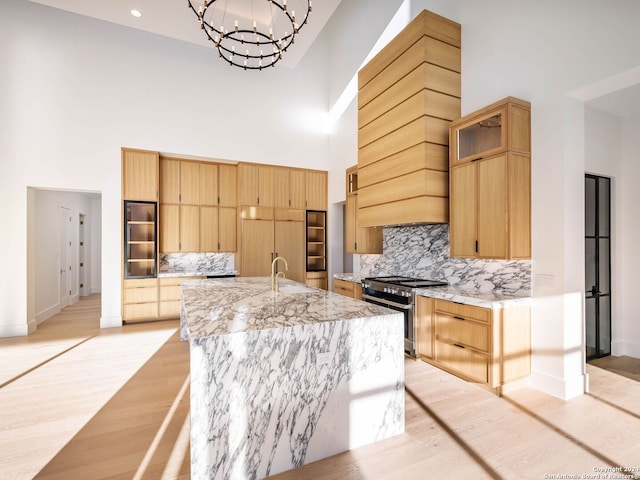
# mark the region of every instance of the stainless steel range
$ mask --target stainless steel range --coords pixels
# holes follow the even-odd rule
[[[446,282],[399,276],[389,276],[387,277],[373,277],[365,278],[362,283],[363,291],[363,300],[398,311],[404,314],[404,348],[406,353],[412,356],[416,356],[415,346],[417,326],[415,307],[415,293],[417,289],[438,286],[447,286]]]

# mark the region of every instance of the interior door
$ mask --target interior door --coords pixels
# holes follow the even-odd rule
[[[71,286],[71,250],[72,220],[70,210],[64,207],[60,207],[59,216],[59,269],[60,273],[59,292],[59,302],[62,307],[70,304]]]
[[[300,221],[275,221],[275,251],[277,255],[286,259],[289,269],[285,271],[283,263],[278,262],[278,271],[283,271],[286,277],[297,282],[304,283],[305,277],[305,223]]]
[[[603,177],[587,174],[585,178],[585,311],[586,337],[586,354],[587,360],[606,356],[611,354],[611,274],[610,199],[610,178]]]

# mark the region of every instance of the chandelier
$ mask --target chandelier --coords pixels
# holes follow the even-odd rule
[[[307,22],[309,14],[312,10],[311,0],[188,0],[188,5],[197,17],[202,29],[218,50],[220,57],[230,64],[244,69],[258,70],[275,65],[294,42],[299,31]]]

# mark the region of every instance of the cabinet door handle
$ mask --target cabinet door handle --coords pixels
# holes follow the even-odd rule
[[[452,344],[456,347],[464,349],[465,347],[466,346],[456,343]]]
[[[457,320],[464,321],[465,321],[465,318],[457,316],[452,317]]]
[[[481,158],[483,157],[477,157],[479,158],[472,159],[471,162],[475,162],[483,159]]]

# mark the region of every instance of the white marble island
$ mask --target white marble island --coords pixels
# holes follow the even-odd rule
[[[191,343],[191,478],[250,479],[261,478],[353,448],[380,440],[404,431],[404,382],[403,319],[400,313],[286,280],[280,282],[280,292],[271,292],[271,278],[229,278],[183,282],[182,288],[181,334]]]

